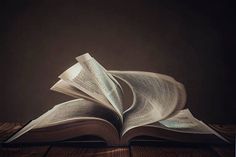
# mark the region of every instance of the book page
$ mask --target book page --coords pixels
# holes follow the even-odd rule
[[[80,63],[77,63],[62,73],[59,77],[60,78],[65,82],[75,87],[79,90],[85,93],[94,99],[95,99],[107,107],[114,109],[114,108],[106,98],[96,83],[94,76],[91,75],[91,74],[86,67],[82,67]],[[54,88],[55,90],[55,86],[54,84]]]
[[[49,115],[35,127],[33,128],[41,128],[49,126],[57,125],[62,123],[66,123],[70,120],[73,120],[81,118],[88,117],[92,118],[93,117],[100,118],[106,120],[111,123],[118,129],[120,129],[121,125],[121,123],[118,116],[117,116],[116,112],[105,107],[102,104],[98,104],[94,102],[83,99],[76,99],[74,100],[68,101],[64,103],[57,105],[54,107],[54,111]]]
[[[153,126],[161,127],[161,126],[167,129],[169,129],[180,132],[188,133],[192,133],[207,134],[212,133],[209,129],[198,120],[195,118],[193,116],[189,110],[187,109],[185,109],[180,111],[175,115],[166,119],[160,121],[155,124],[150,124]]]
[[[85,93],[81,91],[77,88],[67,82],[63,80],[60,80],[54,84],[50,89],[54,91],[62,93],[75,98],[84,98],[95,102],[102,103],[98,101],[98,100],[91,97]]]
[[[185,91],[183,85],[179,83],[172,78],[164,75],[154,73],[146,72],[122,71],[109,71],[111,74],[127,83],[130,87],[133,93],[134,98],[132,106],[124,113],[124,119],[123,134],[128,130],[138,126],[149,124],[166,118],[178,110],[182,109],[185,105],[186,97]]]
[[[214,130],[212,129],[201,121],[195,118],[194,117],[189,110],[190,109],[185,109],[180,111],[175,115],[174,116],[149,125],[147,126],[151,126],[164,129],[173,131],[178,132],[186,133],[199,134],[213,134],[215,135],[221,139],[227,142],[230,142]]]
[[[178,111],[175,115],[160,121],[130,129],[122,136],[121,143],[128,143],[132,141],[136,141],[137,139],[141,141],[148,141],[153,140],[157,142],[159,140],[165,140],[166,142],[171,141],[181,142],[200,143],[221,143],[221,144],[226,142],[229,143],[227,139],[223,137],[215,131],[201,121],[200,121],[193,117],[193,116],[188,109],[183,109],[185,110]],[[144,137],[152,137],[152,139],[148,139]]]
[[[102,93],[110,103],[116,110],[119,114],[121,118],[123,115],[122,96],[122,92],[121,87],[117,81],[113,81],[115,80],[112,75],[107,74],[107,71],[92,57],[87,53],[88,54],[85,54],[76,58],[83,68],[87,69],[95,80],[95,82],[94,82],[101,91]]]
[[[65,124],[65,125],[70,123],[71,122],[83,120],[85,123],[87,118],[91,121],[92,118],[97,119],[101,119],[107,121],[107,122],[112,124],[117,130],[118,131],[122,126],[121,122],[116,112],[105,107],[101,104],[98,104],[94,102],[83,99],[76,99],[74,100],[68,101],[57,105],[47,112],[38,118],[32,121],[6,141],[7,143],[12,141],[33,129],[41,129],[49,127],[61,125]]]

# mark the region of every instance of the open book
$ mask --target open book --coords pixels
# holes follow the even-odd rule
[[[90,135],[101,138],[109,145],[127,145],[138,137],[150,137],[172,141],[187,142],[226,141],[227,140],[205,124],[194,117],[188,109],[184,109],[186,98],[186,93],[183,85],[171,77],[157,73],[136,71],[108,71],[87,53],[76,58],[78,62],[60,75],[60,80],[50,89],[74,97],[76,99],[57,105],[47,112],[38,118],[32,121],[8,139],[5,143],[16,143],[20,142],[31,143],[38,143],[62,141]],[[125,92],[122,84],[126,84],[132,92],[132,103],[126,110],[124,102]]]

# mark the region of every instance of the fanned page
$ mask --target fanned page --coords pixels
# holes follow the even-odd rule
[[[175,115],[166,119],[162,120],[155,124],[151,124],[150,126],[157,126],[172,130],[174,131],[188,133],[192,133],[207,134],[211,131],[208,126],[207,128],[205,125],[202,125],[202,122],[193,117],[193,116],[189,110],[187,109],[185,109],[180,111]]]
[[[167,130],[169,130],[182,133],[201,134],[213,134],[215,135],[224,141],[229,142],[229,141],[222,136],[211,128],[201,121],[195,118],[194,117],[189,110],[190,109],[186,109],[179,111],[177,114],[164,120],[148,125],[149,126],[166,129]]]
[[[85,93],[91,97],[97,100],[101,103],[110,108],[112,108],[110,104],[100,90],[95,82],[94,78],[93,77],[87,69],[82,67],[80,63],[77,63],[71,67],[64,72],[58,77],[69,85],[75,87],[79,90]],[[61,82],[58,82],[50,89],[58,91],[58,89],[61,89],[59,85],[61,85]],[[64,90],[63,92],[67,94],[68,93]],[[59,91],[62,92],[61,90]]]
[[[102,138],[106,140],[107,143],[111,143],[115,141],[112,139],[119,139],[118,129],[122,126],[119,118],[115,112],[105,107],[101,104],[96,103],[83,99],[77,99],[69,101],[57,105],[47,112],[38,118],[29,123],[29,124],[14,135],[6,141],[8,143],[24,135],[22,138],[24,142],[49,142],[61,140],[65,140],[71,138],[83,135],[97,135]],[[101,128],[104,127],[104,130],[109,130],[111,134],[107,134],[102,131],[98,130],[91,129],[93,127],[93,123],[97,123],[95,125],[100,125]],[[35,133],[34,130],[38,130],[35,132],[40,135],[37,136],[30,136],[30,133]],[[54,129],[49,129],[54,127]],[[31,141],[26,141],[29,139]],[[65,132],[61,134],[61,132]]]
[[[114,78],[114,77],[107,73],[107,71],[92,57],[88,54],[84,54],[76,58],[79,62],[68,69],[59,76],[60,79],[51,89],[77,98],[80,97],[88,99],[93,101],[98,102],[106,106],[111,109],[113,109],[118,113],[122,122],[123,117],[122,112],[123,114],[122,101],[122,91],[121,87],[118,82]]]
[[[91,118],[93,117],[102,119],[107,121],[112,124],[118,130],[121,126],[121,124],[118,116],[111,110],[105,107],[101,104],[98,104],[88,100],[82,99],[76,99],[74,100],[68,101],[61,104],[56,105],[54,108],[52,113],[47,116],[44,120],[37,124],[38,125],[34,128],[43,128],[53,126],[55,126],[59,124],[65,124],[69,122],[70,121],[76,121],[77,119],[86,118],[88,117]]]
[[[116,110],[119,114],[122,119],[123,115],[122,96],[122,92],[121,87],[117,81],[113,81],[115,80],[113,77],[113,76],[107,74],[107,71],[92,57],[87,53],[85,54],[80,56],[76,58],[82,67],[83,68],[90,72],[91,75],[94,80],[95,84],[96,84],[98,89],[102,92],[101,94],[105,96],[105,97],[109,102]]]
[[[148,136],[159,139],[163,139],[171,141],[183,142],[200,143],[211,143],[211,142],[215,143],[230,142],[201,121],[197,120],[191,113],[188,109],[185,109],[178,112],[174,115],[170,117],[160,121],[145,125],[136,127],[127,131],[122,137],[122,143],[126,144],[135,141],[135,137],[144,136]],[[210,140],[208,141],[203,141],[205,140]]]
[[[176,81],[172,78],[168,76],[160,74],[147,72],[123,71],[109,71],[111,74],[127,83],[130,87],[133,93],[133,103],[131,107],[126,111],[125,111],[123,115],[124,119],[123,130],[122,134],[133,128],[156,122],[164,119],[172,115],[176,112],[184,107],[186,99],[186,95],[185,90],[182,84]]]
[[[96,99],[95,99],[92,97],[91,97],[87,94],[83,92],[77,88],[73,86],[67,82],[63,80],[60,80],[50,88],[51,90],[62,93],[75,98],[83,98],[96,102],[101,103]]]

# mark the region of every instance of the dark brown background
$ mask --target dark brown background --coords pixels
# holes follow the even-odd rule
[[[127,70],[143,70],[167,74],[172,76],[185,85],[188,95],[187,105],[196,117],[206,122],[234,123],[236,107],[233,101],[235,93],[233,88],[234,74],[234,60],[233,56],[235,39],[234,32],[234,6],[226,1],[214,1],[210,3],[203,2],[157,1],[132,1],[128,2],[92,1],[25,1],[8,1],[1,5],[1,35],[0,39],[1,67],[1,92],[0,121],[13,121],[26,122],[37,117],[58,103],[71,99],[71,98],[48,90],[57,80],[58,75],[76,62],[74,58],[79,55],[88,52],[108,69]]]

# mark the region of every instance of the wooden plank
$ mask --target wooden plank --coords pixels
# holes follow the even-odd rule
[[[219,124],[209,124],[210,127],[219,133],[223,136],[230,140],[233,144],[235,141],[236,125],[236,124],[221,125]]]
[[[221,157],[234,157],[235,154],[236,156],[235,151],[235,145],[230,145],[232,146],[211,146],[212,149],[216,152],[217,152],[217,154]]]
[[[37,156],[35,157],[44,156],[54,156],[65,157],[70,156],[68,157],[79,156],[87,156],[85,157],[93,156],[97,157],[101,156],[110,157],[127,157],[131,155],[133,157],[158,156],[168,157],[171,156],[187,156],[210,157],[212,156],[217,157],[230,156],[228,157],[234,156],[235,151],[233,146],[220,146],[198,147],[184,147],[178,146],[180,147],[172,146],[131,146],[131,152],[129,152],[129,149],[125,147],[115,148],[83,148],[76,146],[55,146],[50,149],[49,150],[49,146],[37,146],[33,147],[0,147],[0,156],[12,157],[19,156]],[[0,142],[4,140],[18,130],[23,126],[21,123],[0,123]],[[212,128],[221,133],[233,141],[233,137],[235,137],[235,125],[211,125]]]
[[[48,146],[41,146],[39,147],[7,147],[9,148],[5,147],[2,147],[0,150],[0,157],[43,157],[46,153],[48,149]]]
[[[166,147],[161,146],[159,147],[141,146],[132,146],[131,149],[131,156],[134,157],[150,157],[154,156],[159,157],[175,157],[179,156],[183,157],[187,157],[191,156],[195,157],[220,157],[216,152],[212,150],[208,147],[171,147],[164,146]]]
[[[127,147],[111,148],[79,148],[75,146],[65,147],[67,146],[53,146],[49,151],[47,155],[47,157],[79,157],[101,157],[129,157],[129,150]]]
[[[40,146],[38,147],[0,147],[0,157],[43,157],[46,153],[49,147],[50,146]],[[0,122],[0,142],[4,141],[6,139],[21,128],[22,128],[23,124],[21,123],[12,123]]]
[[[22,128],[23,124],[22,126],[22,123],[12,123],[0,122],[0,142],[5,140],[6,139],[21,128]]]
[[[4,140],[14,133],[15,132],[19,130],[23,125],[22,123],[14,123],[0,122],[0,142]],[[236,125],[234,124],[229,125],[231,124],[225,125],[213,124],[209,124],[210,128],[211,127],[218,132],[232,141],[236,140],[235,139]]]

